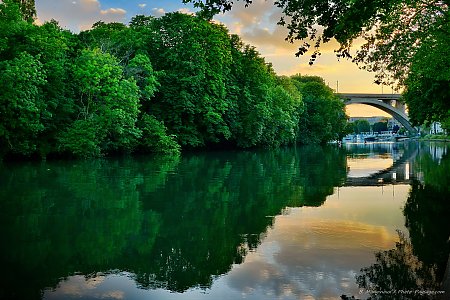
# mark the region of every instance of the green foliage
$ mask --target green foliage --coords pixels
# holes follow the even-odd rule
[[[42,68],[42,64],[34,57],[24,51],[18,57],[11,60],[4,61],[0,63],[0,70],[1,74],[0,87],[1,92],[0,97],[1,116],[0,121],[0,139],[2,146],[8,149],[5,152],[11,151],[17,153],[29,154],[36,150],[36,141],[38,134],[44,130],[44,126],[42,122],[43,114],[46,108],[46,104],[43,98],[42,88],[46,82],[46,73]]]
[[[93,49],[99,49],[104,53],[108,53],[116,58],[121,66],[126,66],[131,58],[136,54],[136,48],[135,46],[137,37],[131,29],[124,24],[115,22],[107,23],[100,21],[94,24],[92,29],[80,32],[78,38],[81,45],[86,48]]]
[[[72,154],[78,157],[88,158],[95,156],[100,156],[102,151],[101,152],[100,142],[105,138],[104,133],[95,121],[91,119],[89,120],[77,120],[71,124],[71,126],[64,132],[60,134],[59,141],[62,149],[69,151]]]
[[[281,86],[277,86],[271,90],[270,95],[272,107],[270,107],[272,111],[269,119],[267,122],[267,133],[270,137],[268,139],[270,145],[276,145],[274,146],[292,144],[295,140],[298,129],[299,113],[299,104],[302,104],[300,97],[296,99],[287,91]]]
[[[445,140],[449,141],[450,140],[450,136],[445,134],[428,134],[422,137],[421,136],[421,140],[426,140],[424,141],[433,140]]]
[[[230,108],[227,113],[227,119],[237,145],[241,147],[268,146],[274,147],[294,143],[297,137],[299,117],[303,110],[302,96],[289,77],[276,77],[271,65],[266,62],[254,48],[248,45],[244,45],[238,36],[231,36],[233,65],[229,78],[227,97],[230,101]]]
[[[167,129],[161,121],[159,121],[153,116],[144,113],[139,123],[139,127],[142,131],[142,136],[141,140],[140,145],[148,151],[159,152],[165,154],[173,154],[178,155],[181,149],[179,145],[176,141],[176,137],[172,135],[167,135]]]
[[[429,40],[424,41],[422,45],[412,60],[411,68],[405,83],[406,88],[403,97],[404,101],[408,104],[408,112],[412,123],[416,125],[438,121],[442,122],[444,125],[450,123],[450,59],[448,54],[450,50],[450,27],[448,26],[442,26],[440,31],[436,32]]]
[[[32,26],[23,20],[21,14],[19,6],[11,0],[8,0],[1,3],[0,4],[0,54],[1,60],[10,60],[12,59],[25,50],[26,49],[16,49],[23,46],[27,33]]]
[[[231,71],[228,86],[228,98],[231,104],[228,113],[229,124],[237,145],[241,147],[249,147],[267,144],[263,135],[266,127],[266,121],[270,115],[270,110],[268,106],[270,89],[274,84],[275,78],[271,69],[255,49],[255,48],[248,45],[244,45],[238,36],[231,36],[232,47],[231,52],[234,67]]]
[[[370,128],[370,123],[366,120],[356,120],[353,122],[349,123],[348,127],[352,130],[351,133],[359,134],[360,133],[366,132],[370,132],[371,126]]]
[[[74,63],[73,77],[77,84],[77,92],[78,120],[72,124],[60,138],[61,148],[77,155],[79,154],[78,146],[65,142],[74,141],[76,136],[82,139],[87,139],[85,143],[91,145],[82,156],[98,156],[100,152],[121,151],[130,151],[135,147],[137,140],[141,136],[141,132],[135,125],[139,111],[139,90],[134,79],[128,80],[123,77],[123,69],[114,57],[108,54],[101,53],[99,49],[94,50],[84,50]],[[95,123],[95,129],[88,129]],[[91,133],[84,136],[86,130]],[[100,151],[96,150],[100,146]]]
[[[147,33],[147,44],[145,49],[149,54],[156,70],[164,71],[159,78],[161,86],[151,103],[152,114],[164,123],[177,138],[181,145],[193,147],[203,146],[209,143],[215,143],[230,137],[230,131],[223,117],[228,107],[225,82],[230,69],[231,60],[228,33],[224,27],[210,23],[199,18],[180,13],[172,13],[151,21],[151,29]],[[166,113],[169,106],[171,110],[171,114]]]
[[[56,151],[56,133],[71,122],[71,115],[74,111],[73,97],[72,92],[73,83],[70,79],[71,57],[71,49],[75,47],[74,36],[69,32],[61,29],[55,21],[48,22],[41,26],[36,26],[22,20],[18,6],[9,1],[0,4],[0,58],[0,64],[22,58],[25,52],[33,56],[39,66],[36,73],[29,76],[39,76],[39,72],[45,74],[45,83],[39,87],[39,97],[43,103],[39,108],[39,117],[29,123],[40,122],[43,128],[35,138],[32,147],[14,152],[27,155],[36,152],[45,157],[47,153]],[[22,93],[27,89],[24,87],[14,87],[18,93]],[[7,83],[6,78],[3,84],[7,85],[16,83]],[[22,140],[30,140],[27,136]],[[13,101],[13,97],[7,101]],[[1,151],[7,152],[5,148]]]
[[[388,130],[387,123],[387,122],[380,121],[382,122],[377,122],[373,124],[372,129],[373,133],[374,132],[380,133],[382,131],[386,131]]]
[[[28,22],[33,22],[36,15],[35,0],[12,0],[15,2],[20,6],[20,9],[24,20],[25,20]]]
[[[260,146],[274,147],[295,143],[299,140],[303,143],[324,143],[338,136],[345,118],[342,105],[318,77],[303,77],[301,88],[297,81],[287,77],[277,77],[270,63],[266,62],[252,46],[246,45],[236,35],[230,35],[225,27],[191,15],[171,13],[159,18],[135,16],[129,24],[96,22],[92,29],[76,35],[62,29],[54,20],[38,26],[24,20],[20,7],[14,0],[0,2],[0,67],[2,78],[0,86],[4,92],[0,97],[2,104],[0,130],[1,154],[39,155],[44,158],[49,154],[66,154],[82,157],[94,157],[116,152],[150,152],[178,154],[182,146],[186,148],[233,146],[246,148]],[[300,132],[305,122],[310,122],[312,127],[326,125],[322,132],[311,130]],[[302,89],[307,92],[310,108],[306,107]],[[308,134],[317,135],[309,139]]]
[[[0,2],[0,16],[1,22],[13,21],[15,22],[19,21],[24,21],[31,24],[36,16],[36,12],[34,0],[5,0]],[[11,25],[15,25],[12,22]]]
[[[124,69],[125,75],[127,77],[133,77],[141,92],[141,104],[143,104],[151,98],[157,90],[160,85],[157,79],[158,74],[154,71],[150,60],[148,56],[141,54],[137,54],[134,58],[133,57]]]
[[[448,123],[450,118],[448,95],[449,85],[448,71],[450,68],[448,60],[450,28],[450,1],[430,0],[410,0],[406,1],[392,0],[378,0],[374,1],[358,0],[278,0],[273,4],[281,9],[283,14],[278,23],[288,29],[286,40],[292,42],[299,40],[303,41],[296,55],[302,55],[314,48],[309,64],[313,64],[320,54],[320,45],[336,39],[340,46],[336,51],[338,58],[350,58],[363,69],[376,73],[377,84],[396,85],[406,91],[405,98],[411,114],[411,119],[416,125],[437,120],[443,123]],[[208,18],[217,13],[230,10],[234,3],[230,0],[183,0],[183,2],[191,2],[203,10],[202,14]],[[351,53],[353,42],[361,37],[365,42],[355,53]],[[242,0],[248,5],[253,2],[249,0]]]
[[[71,69],[72,65],[73,48],[76,43],[74,36],[69,32],[60,28],[56,21],[50,21],[41,26],[33,26],[28,35],[27,39],[26,50],[39,58],[46,73],[47,81],[42,90],[43,96],[46,103],[46,109],[43,113],[43,119],[44,131],[40,134],[37,146],[39,154],[44,157],[50,152],[56,152],[56,137],[62,128],[69,126],[75,113],[74,88],[75,83],[72,79]]]
[[[254,47],[246,45],[236,36],[231,36],[233,62],[234,67],[231,72],[228,87],[228,98],[232,101],[227,115],[231,130],[238,146],[242,147],[265,146],[276,146],[289,144],[295,142],[298,126],[298,120],[303,106],[301,95],[293,85],[289,78],[283,77],[277,78],[270,64],[267,64]]]
[[[335,95],[330,87],[326,86],[322,78],[314,76],[307,76],[295,75],[291,77],[297,88],[303,96],[303,100],[306,108],[300,118],[299,127],[298,140],[302,143],[306,144],[311,143],[318,143],[322,144],[332,140],[338,140],[345,136],[347,128],[347,117],[345,113],[345,107],[342,101]]]

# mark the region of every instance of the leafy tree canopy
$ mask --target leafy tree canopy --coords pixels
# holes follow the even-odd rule
[[[382,121],[374,123],[372,127],[373,131],[373,132],[377,132],[380,133],[382,131],[387,131],[388,129],[387,125],[387,121]]]
[[[155,152],[178,155],[182,146],[187,148],[235,146],[242,147],[268,146],[273,147],[296,143],[322,143],[338,137],[345,122],[344,105],[320,77],[304,77],[300,78],[277,77],[272,67],[252,46],[244,44],[238,36],[230,35],[225,27],[196,16],[179,13],[170,13],[160,18],[135,16],[129,24],[96,22],[91,30],[75,34],[63,29],[53,20],[42,25],[36,25],[23,18],[21,7],[15,0],[0,2],[0,87],[3,92],[0,96],[0,155],[32,155],[65,154],[82,157],[99,156],[116,152]],[[307,128],[301,124],[314,124]]]
[[[299,132],[298,136],[300,142],[305,144],[312,143],[319,143],[323,144],[331,140],[337,140],[342,138],[346,134],[347,120],[345,113],[345,107],[339,97],[335,95],[332,89],[326,85],[323,79],[317,76],[303,76],[299,74],[290,77],[298,90],[303,95],[304,109],[299,122]]]
[[[416,124],[427,122],[439,121],[450,128],[449,88],[450,78],[448,72],[450,65],[448,50],[450,31],[450,0],[377,0],[373,1],[365,0],[276,0],[273,4],[282,9],[283,15],[277,24],[288,27],[287,41],[292,42],[299,40],[303,41],[296,54],[298,56],[304,54],[312,48],[313,52],[310,61],[312,65],[320,53],[321,45],[335,39],[339,44],[336,51],[338,57],[351,59],[362,68],[376,74],[376,83],[395,86],[406,90],[405,101],[409,105],[412,122]],[[183,0],[183,2],[192,2],[201,9],[205,17],[232,9],[232,0]],[[359,38],[365,42],[355,53],[351,52],[352,45]],[[250,0],[242,0],[248,6],[253,2]]]
[[[449,7],[450,1],[434,0],[410,0],[406,1],[392,0],[377,0],[373,1],[363,0],[277,0],[273,4],[282,9],[283,15],[278,24],[287,27],[289,31],[286,40],[290,42],[297,40],[305,41],[295,55],[305,54],[310,48],[316,49],[310,60],[312,64],[319,53],[320,46],[334,38],[341,45],[337,52],[339,57],[351,57],[350,49],[355,39],[362,37],[366,42],[356,54],[354,61],[358,63],[363,63],[368,70],[377,72],[380,80],[387,80],[390,73],[393,79],[404,80],[410,65],[410,60],[420,48],[423,42],[433,38],[435,34],[443,30],[444,25],[448,27]],[[193,2],[195,6],[203,9],[203,15],[210,17],[217,13],[231,10],[234,1],[228,0],[183,0],[184,3]],[[253,2],[250,0],[242,0],[248,6]]]
[[[370,123],[366,120],[357,120],[348,124],[352,132],[358,134],[364,132],[369,132],[370,130]]]

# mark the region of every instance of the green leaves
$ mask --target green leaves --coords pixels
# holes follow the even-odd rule
[[[1,154],[16,153],[23,155],[39,154],[43,157],[54,152],[81,157],[94,157],[116,152],[154,152],[168,154],[179,154],[181,145],[187,148],[232,146],[245,147],[266,146],[275,147],[296,142],[306,108],[297,81],[284,77],[277,78],[272,68],[251,45],[244,45],[239,37],[230,35],[225,27],[191,15],[171,13],[159,18],[140,16],[134,17],[129,26],[122,24],[97,22],[91,30],[75,35],[60,28],[55,20],[38,27],[23,20],[18,6],[9,1],[0,4],[0,67],[2,81],[0,137],[2,145]],[[307,141],[325,142],[335,136],[327,135]],[[324,114],[324,119],[343,120],[342,115]],[[325,93],[325,99],[333,96]]]
[[[8,61],[4,61],[0,63],[1,80],[0,81],[0,106],[1,110],[0,125],[0,139],[3,145],[12,152],[28,154],[32,153],[36,148],[36,139],[39,133],[44,130],[41,113],[46,109],[46,105],[42,96],[42,88],[46,82],[46,75],[42,68],[42,64],[34,57],[24,51],[18,57]]]
[[[139,111],[139,89],[134,79],[127,80],[123,76],[123,69],[114,57],[108,54],[101,53],[99,49],[83,51],[74,64],[73,76],[77,83],[78,95],[79,117],[60,138],[61,148],[69,151],[78,156],[97,156],[102,153],[114,151],[131,151],[136,145],[137,141],[140,137],[141,131],[136,127],[136,123]],[[76,136],[80,139],[85,146],[81,147],[76,142]]]
[[[105,137],[105,133],[96,121],[91,119],[89,120],[77,120],[65,131],[60,134],[59,141],[61,150],[65,150],[78,157],[86,158],[100,156],[102,151],[100,143]]]
[[[16,2],[20,7],[21,12],[24,20],[31,23],[32,22],[33,22],[36,15],[35,1],[33,0],[13,0],[13,2]]]
[[[299,125],[300,127],[298,139],[301,143],[318,143],[322,144],[332,140],[337,140],[341,138],[345,135],[347,119],[343,102],[333,93],[332,89],[326,86],[322,78],[313,76],[307,76],[295,75],[291,77],[299,91],[302,93],[305,105],[305,109],[300,118]]]
[[[144,113],[139,123],[139,127],[142,131],[142,135],[140,143],[141,147],[148,151],[166,154],[176,155],[180,154],[181,147],[177,144],[176,140],[176,136],[167,134],[167,129],[162,122],[158,121],[155,117]]]
[[[377,0],[373,1],[361,0],[276,0],[274,5],[282,9],[283,15],[278,23],[289,30],[286,40],[291,43],[297,40],[303,41],[295,56],[303,55],[314,48],[309,64],[314,64],[320,52],[321,45],[335,39],[340,45],[336,52],[338,58],[350,59],[364,69],[375,73],[376,78],[375,83],[394,86],[406,90],[405,100],[409,105],[412,121],[419,125],[425,122],[440,121],[445,124],[450,122],[447,91],[450,81],[447,75],[450,68],[448,62],[448,36],[450,36],[450,2],[434,0],[410,0],[406,1],[392,0]],[[183,2],[192,2],[205,12],[201,13],[209,18],[214,14],[232,9],[233,1],[223,0],[183,0]],[[361,38],[366,42],[355,52],[351,51],[354,40]],[[246,0],[247,5],[252,2]]]
[[[442,122],[447,129],[450,119],[450,89],[450,59],[448,55],[450,48],[450,28],[447,19],[447,24],[442,24],[441,28],[434,35],[424,42],[414,57],[409,74],[405,81],[406,88],[403,97],[404,101],[408,104],[409,115],[413,123],[417,125],[437,121]]]
[[[125,76],[134,78],[141,91],[141,95],[143,99],[140,101],[145,101],[150,99],[154,94],[157,90],[160,84],[157,80],[157,72],[154,71],[150,60],[148,56],[142,54],[138,54],[132,59],[131,59],[127,66],[124,68]]]
[[[144,25],[153,28],[147,39],[154,42],[148,44],[146,50],[150,55],[156,70],[163,71],[159,78],[161,86],[149,105],[152,113],[168,127],[171,133],[175,134],[182,145],[193,147],[205,146],[206,144],[219,142],[223,138],[230,138],[230,131],[223,118],[228,107],[226,97],[226,80],[230,70],[231,61],[229,37],[225,28],[208,22],[200,18],[179,13],[171,13],[153,21],[150,25]],[[170,108],[170,114],[166,113]]]

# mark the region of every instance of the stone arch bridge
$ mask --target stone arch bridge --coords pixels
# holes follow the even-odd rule
[[[418,133],[417,129],[413,127],[405,110],[405,105],[400,101],[401,95],[399,94],[356,94],[349,93],[345,94],[339,94],[339,95],[346,105],[355,104],[363,104],[378,108],[387,113],[391,115],[405,127],[411,134],[415,135],[419,134]]]

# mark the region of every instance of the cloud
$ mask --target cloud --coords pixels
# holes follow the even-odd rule
[[[189,8],[182,8],[178,10],[178,12],[189,15],[195,15],[194,11],[193,13]]]
[[[120,300],[125,299],[125,292],[112,287],[111,283],[117,275],[97,276],[90,278],[85,278],[84,276],[77,275],[68,277],[68,278],[60,283],[56,289],[52,291],[48,290],[44,293],[51,298],[63,299],[70,298],[109,299],[113,299]],[[128,278],[121,283],[128,284],[132,280]]]
[[[371,193],[362,206],[355,206],[355,201],[360,200],[360,195],[349,188],[342,188],[340,197],[335,194],[329,198],[320,211],[315,208],[293,208],[288,214],[276,217],[274,227],[268,231],[267,236],[257,250],[248,254],[243,264],[235,266],[225,279],[228,286],[251,299],[259,299],[253,295],[271,295],[273,299],[334,299],[343,293],[357,294],[359,290],[354,278],[361,268],[373,262],[374,251],[391,249],[398,238],[395,229],[402,225],[402,215],[398,209],[392,216],[386,216],[386,205],[393,209],[399,205],[398,201],[393,202],[389,195],[382,195]],[[407,193],[407,186],[400,193]]]
[[[314,65],[309,66],[310,57],[314,50],[313,48],[302,56],[296,58],[295,54],[304,41],[297,41],[290,43],[285,40],[288,34],[288,29],[283,26],[276,25],[282,15],[281,9],[275,7],[272,0],[255,0],[249,7],[245,8],[243,2],[236,2],[231,11],[217,17],[217,19],[228,27],[231,33],[238,34],[245,43],[253,45],[267,61],[272,63],[276,72],[280,75],[292,75],[297,73],[320,76],[324,78],[326,82],[331,82],[334,88],[339,80],[340,91],[371,92],[379,92],[379,88],[373,85],[373,74],[358,69],[356,65],[346,60],[338,61],[334,51],[340,47],[335,39],[321,45],[320,50],[322,55],[318,57]],[[353,48],[356,49],[364,42],[360,39],[354,42]],[[318,28],[319,32],[322,30]]]
[[[260,25],[263,23],[274,24],[278,21],[281,16],[281,10],[274,6],[274,1],[259,0],[255,0],[249,7],[245,7],[244,2],[237,2],[231,11],[228,13],[230,17],[241,23],[243,26],[251,28],[251,27]]]
[[[152,11],[152,15],[156,17],[160,17],[167,13],[167,11],[163,8],[153,8]],[[184,14],[193,15],[194,15],[194,11],[193,13],[189,8],[181,8],[176,11]]]
[[[245,266],[238,266],[228,275],[228,285],[244,294],[251,293],[260,293],[266,295],[273,295],[275,299],[284,298],[294,295],[303,299],[310,297],[314,299],[331,299],[341,294],[343,289],[357,292],[357,287],[354,281],[354,277],[361,267],[371,260],[373,254],[369,249],[374,249],[378,247],[389,248],[394,242],[395,238],[385,228],[357,222],[323,220],[319,222],[295,219],[287,216],[282,223],[278,221],[278,227],[283,229],[279,235],[275,229],[267,239],[271,241],[259,247],[259,255],[249,255],[246,259]]]
[[[242,2],[236,2],[232,10],[216,18],[228,27],[231,33],[238,34],[245,43],[253,45],[269,61],[274,63],[275,70],[279,73],[288,75],[296,73],[285,69],[288,67],[292,69],[294,65],[296,69],[301,62],[303,68],[309,68],[309,60],[314,48],[299,58],[295,57],[295,54],[304,41],[295,41],[293,44],[285,40],[288,34],[288,29],[284,26],[276,25],[282,15],[281,9],[275,6],[273,1],[259,0],[255,0],[247,9]],[[320,50],[322,54],[326,54],[331,53],[335,64],[337,61],[334,52],[339,46],[335,39],[321,46]],[[277,60],[281,64],[276,64]],[[316,65],[320,64],[319,61]]]
[[[123,9],[119,8],[110,8],[106,10],[101,10],[100,13],[102,15],[125,15],[126,13],[127,12]]]
[[[152,14],[156,17],[160,17],[164,15],[167,12],[162,8],[153,8],[152,10]]]
[[[107,23],[112,22],[124,22],[126,17],[126,10],[119,8],[110,8],[102,9],[102,6],[99,0],[61,0],[57,1],[51,0],[43,0],[39,1],[36,1],[36,5],[38,14],[38,18],[41,23],[53,19],[59,21],[61,26],[75,32],[89,29],[96,21],[102,21]]]

